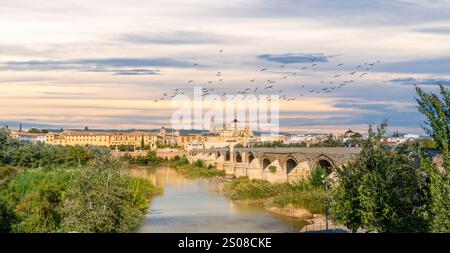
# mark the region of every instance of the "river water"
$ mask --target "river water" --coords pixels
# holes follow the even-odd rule
[[[301,220],[278,215],[267,211],[259,204],[247,204],[234,202],[220,192],[220,184],[206,180],[200,180],[186,179],[171,168],[161,168],[145,169],[142,168],[133,170],[133,173],[147,178],[153,183],[163,188],[165,193],[154,198],[142,225],[137,232],[149,233],[153,233],[157,232],[166,233],[176,232],[180,233],[201,232],[233,232],[237,233],[244,232],[262,232],[266,233],[271,232],[299,232],[305,222]]]

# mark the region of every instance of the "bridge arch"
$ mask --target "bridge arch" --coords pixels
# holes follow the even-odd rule
[[[290,156],[286,159],[285,167],[287,175],[288,174],[298,165],[298,162],[294,157]]]
[[[255,159],[255,155],[253,154],[254,153],[249,151],[248,154],[248,159],[247,159],[249,164]]]
[[[242,163],[243,159],[242,161],[242,156],[240,152],[238,151],[236,151],[234,157],[235,162],[238,163]]]
[[[225,153],[225,159],[226,161],[230,161],[231,157],[230,152],[228,149]]]
[[[318,159],[316,165],[316,167],[320,166],[325,169],[327,174],[330,174],[335,166],[335,165],[332,159],[331,159],[327,156],[322,154]]]
[[[262,165],[263,170],[265,169],[272,163],[268,157],[264,157],[263,160],[263,167]]]

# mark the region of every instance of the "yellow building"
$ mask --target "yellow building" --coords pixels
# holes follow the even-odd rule
[[[125,146],[140,147],[143,139],[144,145],[151,149],[155,149],[159,138],[159,133],[155,132],[133,132],[129,133],[113,132],[99,132],[77,131],[64,131],[61,133],[48,133],[46,136],[46,143],[52,145],[59,145],[74,146],[79,145],[83,146],[87,145],[111,147],[116,148],[120,146]]]
[[[197,134],[182,136],[178,139],[178,145],[182,147],[186,150],[194,149],[199,148],[225,147],[231,145],[239,144],[245,147],[248,145],[249,140],[251,140],[254,135],[252,130],[248,127],[241,129],[238,126],[238,121],[234,119],[233,123],[232,128],[228,130],[227,129],[219,130],[215,129],[211,130],[209,134],[205,135]]]

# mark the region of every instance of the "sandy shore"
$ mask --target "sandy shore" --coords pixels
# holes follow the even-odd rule
[[[295,207],[291,204],[290,204],[286,206],[281,208],[282,207],[270,206],[266,206],[265,209],[271,212],[290,217],[292,217],[306,220],[311,219],[314,217],[309,210],[302,208],[297,208]]]

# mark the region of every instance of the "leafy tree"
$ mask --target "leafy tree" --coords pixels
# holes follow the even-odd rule
[[[431,224],[431,230],[435,232],[450,232],[450,143],[450,91],[441,85],[440,88],[441,97],[432,93],[427,93],[418,87],[416,87],[416,91],[419,97],[416,98],[419,110],[428,119],[425,123],[424,130],[432,137],[437,148],[442,155],[443,159],[443,168],[439,168],[436,164],[426,160],[422,165],[426,173],[427,180],[424,187],[428,190],[431,202],[429,211],[429,215],[432,219]]]
[[[94,232],[123,232],[132,230],[137,224],[142,214],[140,207],[134,205],[131,200],[135,199],[129,185],[130,181],[124,172],[123,164],[116,160],[105,158],[101,158],[96,160],[91,164],[78,170],[74,176],[72,182],[67,191],[62,212],[63,216],[63,222],[62,227],[63,231]]]
[[[28,131],[28,133],[42,133],[42,131],[36,128],[30,128]]]
[[[314,187],[324,187],[324,183],[323,181],[325,176],[327,176],[326,169],[319,165],[317,165],[315,169],[310,173],[309,178],[309,183]]]
[[[337,171],[337,183],[332,192],[331,210],[334,218],[354,231],[361,227],[370,231],[387,232],[428,232],[428,221],[424,214],[424,207],[428,201],[420,180],[422,174],[415,164],[417,156],[411,148],[401,152],[391,149],[382,142],[387,122],[383,122],[375,133],[370,125],[369,129],[369,137],[363,144],[363,148],[356,161],[343,169]]]
[[[442,96],[442,100],[438,95],[431,93],[427,93],[417,86],[416,91],[418,96],[417,100],[419,111],[428,119],[423,127],[427,134],[429,134],[434,140],[438,149],[439,149],[443,156],[445,168],[450,168],[450,91],[441,85],[440,86],[440,91]]]

